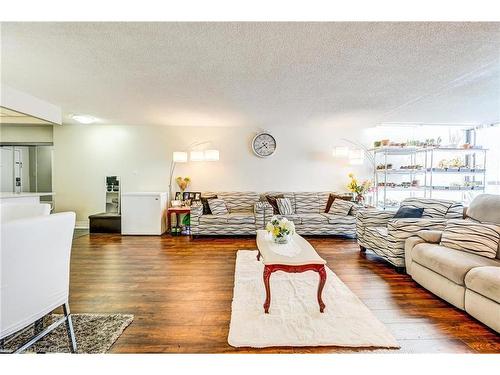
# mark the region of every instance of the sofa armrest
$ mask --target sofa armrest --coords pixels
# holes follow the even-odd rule
[[[256,228],[259,229],[264,229],[265,224],[266,220],[270,220],[273,214],[273,207],[267,202],[263,202],[259,201],[261,202],[256,202],[254,205],[254,210],[256,222]]]
[[[441,242],[441,238],[443,232],[438,230],[423,230],[425,231],[421,231],[417,232],[418,237],[425,241],[425,242],[430,243],[437,244]]]
[[[356,218],[356,234],[358,239],[358,243],[362,245],[364,244],[364,239],[365,229],[368,227],[383,227],[387,226],[388,221],[394,216],[394,212],[387,211],[383,210],[371,209],[362,209],[357,212]]]
[[[190,206],[190,218],[191,222],[195,221],[199,221],[199,217],[203,214],[203,206],[201,205]]]
[[[200,218],[202,216],[203,212],[203,206],[201,204],[197,205],[191,206],[190,211],[190,220],[191,232],[194,236],[199,234],[199,230]]]
[[[423,243],[427,242],[426,241],[418,236],[412,236],[408,238],[407,238],[405,242],[404,249],[405,261],[405,265],[407,274],[411,275],[412,273],[412,268],[413,258],[412,254],[413,248],[419,244]]]
[[[354,216],[356,217],[358,213],[362,210],[364,210],[363,206],[356,203],[353,203],[353,205],[349,213],[350,216]]]
[[[399,252],[405,250],[405,242],[409,237],[416,236],[418,232],[434,230],[443,230],[446,225],[447,219],[443,218],[431,218],[427,219],[415,218],[406,218],[402,219],[393,219],[388,221],[387,228],[388,229],[387,236],[388,247],[394,252]]]

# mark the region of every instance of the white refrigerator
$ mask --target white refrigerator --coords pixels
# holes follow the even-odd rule
[[[131,192],[127,193],[122,193],[121,202],[121,233],[124,235],[162,235],[166,230],[166,219],[168,196],[168,192]]]

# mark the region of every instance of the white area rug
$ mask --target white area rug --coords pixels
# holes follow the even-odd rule
[[[309,271],[302,273],[291,274],[278,271],[271,275],[271,303],[269,314],[265,314],[263,308],[265,297],[265,290],[263,282],[263,264],[256,260],[257,251],[239,250],[237,254],[233,300],[228,343],[235,347],[308,346],[375,347],[399,348],[395,339],[389,331],[331,270],[327,267],[327,281],[323,291],[323,300],[326,305],[325,312],[320,314],[316,296],[319,274]]]

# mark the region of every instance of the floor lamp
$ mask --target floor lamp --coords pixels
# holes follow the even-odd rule
[[[172,160],[170,168],[169,183],[169,201],[173,200],[172,193],[172,182],[173,176],[175,169],[177,163],[184,163],[188,161],[188,152],[182,151],[174,151],[172,155]],[[190,151],[190,161],[219,161],[219,151],[214,149],[209,150],[201,151],[194,150]],[[197,146],[208,142],[197,143],[196,146]]]
[[[174,151],[172,155],[172,160],[170,168],[169,185],[169,196],[168,200],[169,202],[174,199],[172,199],[172,180],[175,169],[177,163],[183,163],[187,162],[188,156],[187,152],[175,151]]]

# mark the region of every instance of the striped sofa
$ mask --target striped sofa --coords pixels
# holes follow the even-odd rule
[[[229,215],[203,215],[201,206],[191,207],[191,229],[193,235],[255,235],[257,229],[264,229],[265,225],[274,214],[272,206],[267,202],[265,196],[281,194],[290,200],[295,213],[289,215],[281,215],[294,222],[297,233],[305,235],[336,235],[356,237],[356,215],[359,210],[355,206],[347,216],[335,215],[324,212],[329,195],[335,192],[268,192],[264,193],[248,192],[205,192],[201,196],[210,196],[215,195],[225,201],[229,211]]]
[[[416,234],[416,232],[426,230],[442,230],[449,219],[462,218],[464,209],[462,203],[444,200],[416,198],[409,198],[402,201],[401,206],[406,207],[424,208],[422,218],[393,219],[395,212],[379,210],[363,210],[358,213],[356,223],[357,240],[362,252],[368,249],[374,252],[402,271],[405,266],[404,248],[406,239]]]

